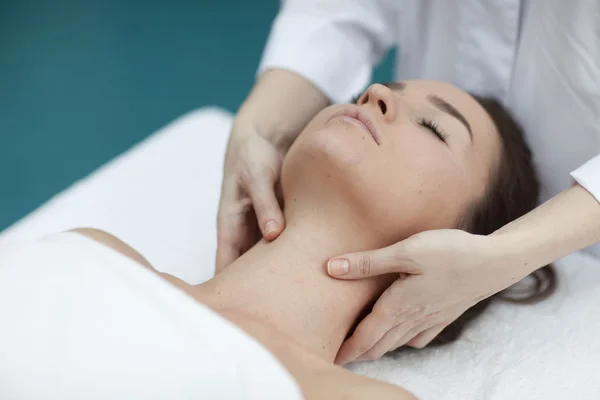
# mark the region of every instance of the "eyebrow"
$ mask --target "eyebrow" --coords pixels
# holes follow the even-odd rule
[[[431,104],[443,112],[447,113],[461,122],[466,128],[469,134],[471,141],[473,141],[473,136],[471,127],[467,120],[462,113],[457,110],[454,106],[443,99],[435,95],[430,95],[426,98]],[[407,85],[403,82],[388,82],[383,84],[393,90],[400,91],[404,90]]]
[[[466,127],[470,137],[473,142],[473,137],[472,130],[468,122],[462,113],[461,113],[452,105],[446,101],[439,97],[435,95],[430,95],[426,97],[430,103],[440,110],[452,116],[458,120]]]

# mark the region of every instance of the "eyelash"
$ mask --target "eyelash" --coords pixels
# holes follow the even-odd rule
[[[423,118],[419,121],[420,125],[428,129],[432,132],[442,141],[446,143],[448,136],[434,121]],[[359,99],[361,98],[362,94],[355,96],[351,99],[351,104],[357,104]]]
[[[448,137],[448,135],[433,121],[426,119],[422,118],[419,122],[420,125],[428,129],[434,133],[441,141],[446,142]]]

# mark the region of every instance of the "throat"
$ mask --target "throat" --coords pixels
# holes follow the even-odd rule
[[[279,333],[289,341],[324,360],[333,362],[342,343],[357,320],[392,281],[390,276],[351,281],[335,280],[327,274],[326,263],[331,257],[345,253],[366,250],[380,245],[360,235],[336,235],[327,228],[321,229],[313,224],[295,224],[290,221],[286,229],[278,239],[270,243],[263,241],[259,243],[216,277],[196,287],[199,300],[224,315],[244,315]],[[336,233],[353,231],[335,229]]]

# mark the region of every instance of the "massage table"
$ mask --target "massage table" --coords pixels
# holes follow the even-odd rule
[[[78,227],[95,227],[116,235],[144,255],[158,270],[172,274],[191,283],[203,282],[213,276],[216,245],[216,213],[219,199],[223,157],[232,118],[232,114],[217,108],[203,108],[184,115],[67,189],[0,234],[0,248],[32,241],[48,234]],[[403,386],[422,399],[525,399],[529,400],[600,399],[600,383],[598,379],[600,367],[600,260],[580,251],[556,262],[559,284],[556,294],[542,303],[534,305],[518,305],[496,302],[468,328],[458,341],[447,346],[405,351],[385,356],[377,361],[350,364],[349,368],[357,373]]]

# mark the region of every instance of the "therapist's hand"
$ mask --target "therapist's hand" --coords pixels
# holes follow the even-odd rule
[[[420,233],[396,244],[380,250],[345,255],[334,258],[328,264],[329,274],[339,279],[360,279],[385,274],[398,274],[398,278],[380,297],[369,315],[360,322],[352,336],[345,341],[339,351],[335,363],[342,365],[353,361],[374,360],[386,353],[404,345],[420,348],[424,347],[446,327],[474,304],[504,289],[524,277],[520,272],[507,270],[506,259],[502,253],[502,247],[495,237],[473,235],[460,230],[434,230]],[[343,273],[344,268],[336,269],[334,260],[348,260],[348,272]]]
[[[302,77],[286,70],[272,69],[263,73],[235,117],[227,148],[217,222],[217,243],[216,274],[221,271],[257,242],[262,236],[269,240],[273,240],[283,231],[285,224],[284,217],[278,200],[277,191],[283,157],[298,135],[312,118],[329,103],[327,97],[309,81]]]
[[[224,170],[224,176],[217,220],[218,243],[216,265],[216,274],[221,271],[256,243],[262,236],[269,240],[275,239],[283,230],[285,221],[275,190],[279,180],[284,153],[276,148],[271,142],[250,127],[244,127],[243,131],[237,131],[234,126],[229,142]]]

